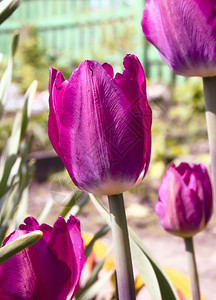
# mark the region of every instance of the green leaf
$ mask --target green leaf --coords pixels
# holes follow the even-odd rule
[[[86,261],[89,256],[91,252],[95,242],[100,238],[104,236],[110,229],[111,228],[107,225],[104,225],[94,236],[89,244],[86,246],[85,251],[85,259]]]
[[[106,284],[106,283],[110,278],[114,272],[108,272],[108,273],[101,278],[102,279],[97,280],[94,284],[89,287],[91,288],[88,289],[81,295],[77,297],[76,296],[76,300],[90,300],[94,299],[94,298],[98,293]]]
[[[1,157],[0,174],[0,179],[6,169],[6,164],[10,157],[14,157],[13,156],[18,154],[20,143],[22,139],[24,136],[27,124],[30,114],[30,108],[31,102],[36,91],[37,83],[37,81],[34,81],[27,91],[25,97],[24,95],[25,101],[25,105],[24,103],[23,111],[17,113],[14,121],[11,134],[7,141]]]
[[[14,220],[13,224],[15,228],[19,227],[19,226],[23,221],[25,218],[27,214],[28,209],[29,191],[29,187],[27,187],[23,190],[20,201],[18,206],[13,220]]]
[[[101,215],[105,221],[109,226],[111,225],[110,216],[109,212],[108,212],[107,208],[104,207],[96,198],[93,194],[89,194],[90,199],[94,205],[95,207]]]
[[[69,213],[71,209],[84,194],[84,192],[80,190],[77,189],[72,195],[66,206],[64,207],[60,214],[64,219],[68,213]]]
[[[21,117],[21,112],[18,112],[13,123],[12,131],[10,137],[7,139],[6,144],[3,151],[1,159],[0,174],[2,173],[2,168],[7,160],[9,156],[17,155],[20,143],[21,123],[20,125]]]
[[[1,226],[0,229],[0,245],[2,245],[2,243],[5,237],[6,232],[8,228],[8,225],[4,225],[6,226]]]
[[[40,213],[40,214],[37,218],[37,220],[39,224],[43,223],[45,219],[48,215],[53,205],[53,202],[54,204],[52,197],[50,200],[46,202],[46,204],[43,209]]]
[[[13,184],[15,185],[10,186],[5,193],[1,196],[0,201],[0,225],[2,224],[4,217],[3,219],[4,214],[3,209],[5,205],[5,204],[8,200],[10,197],[11,193],[13,193],[13,190],[17,188],[17,184]]]
[[[9,221],[13,216],[17,208],[17,195],[20,196],[18,184],[16,184],[10,189],[8,194],[1,208],[0,213],[0,226],[7,226],[9,225]]]
[[[21,147],[20,151],[22,158],[22,160],[26,162],[29,161],[29,155],[31,152],[33,142],[34,138],[34,136],[32,135],[28,136],[26,136],[24,142],[23,140],[23,144],[22,146],[24,147]],[[35,160],[33,159],[31,159],[31,163],[34,164],[35,162]]]
[[[38,230],[35,230],[35,231],[28,233],[24,235],[9,243],[1,248],[0,249],[0,264],[4,263],[6,261],[13,256],[19,252],[32,245],[39,241],[43,234],[42,231]]]
[[[8,179],[11,174],[11,171],[14,164],[16,160],[16,156],[14,155],[12,155],[6,158],[2,156],[1,160],[0,169],[0,200],[1,202],[1,197],[5,194],[10,187],[7,185]]]
[[[18,47],[19,38],[20,34],[19,31],[15,31],[13,35],[13,37],[11,49],[11,55],[13,58],[15,54]]]
[[[145,246],[141,240],[136,234],[135,232],[130,229],[129,230],[129,234],[131,238],[133,246],[133,248],[135,247],[136,248],[135,252],[140,252],[140,255],[144,254],[151,264],[153,268],[159,284],[162,299],[177,300],[179,299],[176,292],[175,288],[173,286],[164,270],[156,259],[151,253],[149,249]],[[138,256],[134,261],[139,271],[140,264],[140,261]],[[147,286],[147,284],[144,278],[143,279]],[[140,271],[141,277],[142,275]]]
[[[13,61],[12,57],[10,57],[8,63],[7,67],[1,79],[0,84],[0,117],[1,119],[4,109],[4,107],[8,98],[9,88],[11,82],[12,74],[13,65]]]
[[[144,245],[135,233],[129,228],[130,244],[131,244],[132,256],[138,270],[144,281],[153,300],[167,299],[172,300],[178,300],[177,294],[175,290],[163,269],[151,253]],[[110,225],[110,221],[109,214],[108,210],[100,204],[98,200],[90,193],[90,199],[94,205],[106,222]]]
[[[131,238],[130,242],[132,258],[137,268],[137,269],[141,276],[144,282],[147,287],[152,299],[162,300],[161,294],[159,286],[159,281],[158,283],[157,277],[151,264],[151,263],[148,258],[145,254],[137,245]],[[171,300],[173,298],[163,298]]]
[[[8,98],[9,88],[11,83],[13,64],[13,57],[16,51],[19,37],[19,33],[15,33],[12,41],[11,54],[9,58],[7,67],[1,79],[0,84],[0,117],[1,119],[4,109],[4,107]]]
[[[98,279],[98,275],[104,264],[107,258],[110,254],[112,250],[112,247],[110,247],[107,251],[103,258],[97,263],[92,272],[90,277],[86,283],[85,284],[85,285],[80,291],[77,295],[78,299],[80,297],[83,297],[84,294],[85,296],[87,292],[96,281]]]
[[[87,202],[89,200],[89,196],[86,192],[83,197],[82,197],[78,203],[71,208],[70,212],[73,216],[77,216],[80,212],[82,208]]]
[[[32,101],[35,95],[38,83],[36,80],[32,82],[32,83],[28,89],[25,95],[24,96],[24,104],[22,112],[22,116],[20,122],[21,130],[20,137],[20,141],[24,138],[28,122],[29,119],[31,114],[31,107]]]
[[[21,0],[5,0],[0,2],[0,24],[4,22],[13,12],[17,9],[21,2]]]

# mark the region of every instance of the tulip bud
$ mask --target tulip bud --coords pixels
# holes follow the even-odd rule
[[[134,186],[138,179],[142,179],[147,171],[149,165],[151,148],[151,130],[152,114],[147,102],[146,91],[146,84],[144,72],[140,63],[135,55],[127,55],[124,59],[124,67],[123,74],[117,73],[113,79],[113,67],[107,64],[101,65],[95,61],[85,61],[80,64],[78,69],[74,70],[69,80],[65,80],[60,72],[50,68],[49,91],[50,95],[49,100],[50,110],[48,124],[48,134],[53,147],[62,160],[72,180],[79,188],[95,194],[104,195],[119,194]]]
[[[155,211],[159,216],[162,227],[169,232],[175,235],[183,237],[190,237],[204,229],[210,218],[212,213],[212,190],[210,180],[205,166],[201,164],[194,164],[191,166],[186,163],[182,163],[177,167],[173,164],[168,168],[160,186],[159,191],[158,200],[155,206]]]
[[[22,225],[5,239],[3,245],[7,244],[21,236],[33,231],[38,230],[43,232],[42,238],[35,244],[23,250],[9,259],[0,266],[0,299],[20,299],[24,300],[35,299],[45,300],[50,299],[72,299],[79,287],[79,281],[84,263],[85,262],[83,241],[81,235],[79,221],[71,215],[67,222],[60,216],[55,223],[53,228],[46,224],[39,225],[33,217],[29,217],[25,219],[25,224]]]
[[[158,50],[162,58],[170,67],[175,73],[185,76],[195,76],[208,77],[216,75],[216,20],[215,1],[209,0],[202,1],[198,0],[147,0],[143,13],[142,23],[142,28],[146,39],[154,45]]]

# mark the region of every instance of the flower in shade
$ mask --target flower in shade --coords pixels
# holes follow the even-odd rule
[[[109,195],[122,193],[130,188],[140,179],[144,178],[149,165],[151,148],[151,132],[152,112],[147,102],[145,74],[137,57],[133,55],[127,55],[124,59],[124,69],[122,74],[118,73],[114,76],[112,66],[106,63],[102,65],[92,60],[83,61],[73,72],[68,80],[64,80],[62,73],[50,67],[49,90],[49,104],[50,108],[48,124],[48,134],[53,147],[62,160],[73,182],[81,189],[100,195]]]
[[[216,3],[212,0],[154,0],[147,0],[145,6],[141,23],[145,37],[158,49],[160,54],[163,59],[171,68],[176,73],[185,76],[196,76],[207,77],[216,75]]]
[[[0,267],[0,299],[44,300],[51,299],[61,300],[64,299],[72,299],[78,288],[81,273],[84,263],[84,250],[83,241],[81,237],[79,221],[71,215],[67,222],[60,216],[55,223],[53,228],[45,224],[39,225],[33,217],[29,217],[25,219],[25,225],[20,225],[18,229],[8,236],[5,240],[3,245],[7,244],[19,237],[35,230],[41,230],[43,234],[42,238],[35,244],[15,255],[5,262]]]
[[[184,237],[189,237],[194,235],[204,229],[210,218],[212,213],[212,190],[210,180],[205,166],[201,164],[194,164],[191,166],[186,163],[182,163],[177,167],[173,164],[168,168],[159,189],[158,200],[155,206],[155,210],[159,217],[162,227],[169,232],[176,235]]]

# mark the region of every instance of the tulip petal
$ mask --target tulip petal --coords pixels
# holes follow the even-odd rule
[[[202,208],[203,214],[202,212],[203,218],[203,226],[205,226],[208,222],[209,221],[212,214],[213,199],[211,183],[206,169],[204,165],[200,164],[196,165],[194,164],[193,166],[193,170],[196,175],[197,179],[197,188],[196,192],[199,198],[202,202]]]
[[[49,242],[49,247],[54,253],[57,258],[69,266],[71,274],[71,280],[67,284],[67,295],[73,296],[77,290],[81,271],[84,265],[84,248],[83,243],[80,232],[79,224],[78,220],[71,216],[70,217],[66,225],[64,218],[60,217],[58,218],[55,224],[53,229],[53,233]],[[56,243],[58,246],[57,248]],[[64,245],[64,247],[61,246]]]
[[[178,74],[186,76],[198,76],[207,77],[216,75],[216,7],[214,1],[208,0],[204,1],[200,0],[183,0],[179,1],[159,0],[147,0],[143,13],[142,26],[144,34],[149,41],[155,45],[164,61],[170,66],[172,70]]]
[[[114,73],[113,68],[110,64],[106,63],[102,64],[102,66],[111,77],[112,79],[114,77]]]
[[[135,55],[129,54],[125,56],[123,63],[124,67],[123,74],[117,73],[114,79],[116,83],[122,90],[131,104],[132,113],[136,121],[133,130],[139,130],[144,136],[144,145],[143,150],[145,166],[144,165],[142,179],[143,179],[148,169],[149,164],[150,160],[151,146],[151,137],[150,130],[152,122],[152,114],[151,109],[146,101],[147,97],[146,92],[146,82],[144,72],[142,67],[138,59]]]
[[[73,281],[75,286],[74,293],[76,293],[79,287],[79,280],[81,272],[83,268],[85,262],[84,249],[83,240],[80,233],[80,222],[75,218],[76,217],[70,216],[67,222],[67,225],[70,236],[71,241],[73,245],[75,260],[77,264],[77,268],[76,277]]]
[[[48,135],[53,147],[62,160],[64,161],[64,158],[61,153],[58,142],[60,131],[60,122],[59,120],[62,102],[62,94],[63,94],[66,87],[68,81],[64,81],[64,79],[61,72],[58,71],[52,68],[50,68],[49,76],[49,107],[50,107],[48,123]]]

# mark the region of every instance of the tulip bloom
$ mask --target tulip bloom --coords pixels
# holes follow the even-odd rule
[[[216,75],[216,8],[215,1],[211,0],[153,0],[147,0],[144,10],[141,24],[145,36],[158,50],[162,58],[171,68],[176,73],[185,76],[195,76],[208,77]]]
[[[9,243],[19,237],[35,230],[41,230],[43,234],[42,238],[35,244],[18,253],[0,266],[0,299],[44,300],[51,299],[61,300],[64,299],[72,299],[78,288],[79,281],[84,262],[84,250],[83,241],[81,237],[79,221],[75,217],[71,216],[67,222],[60,216],[55,223],[53,228],[45,224],[39,225],[33,217],[29,217],[25,219],[25,225],[22,225],[5,239],[4,245]]]
[[[79,188],[95,194],[106,195],[119,194],[134,186],[138,179],[142,179],[147,171],[149,165],[151,148],[151,130],[152,114],[147,102],[146,91],[146,84],[144,72],[140,63],[135,55],[127,55],[124,59],[124,67],[123,74],[117,73],[114,78],[112,66],[106,63],[102,65],[95,61],[84,61],[73,72],[68,81],[64,79],[61,72],[50,68],[49,89],[50,96],[49,101],[50,110],[48,124],[48,134],[53,147],[62,160],[72,180]]]
[[[210,180],[205,166],[201,164],[193,164],[190,168],[190,165],[186,163],[182,163],[177,167],[173,164],[168,168],[160,186],[158,200],[155,206],[155,210],[159,217],[162,227],[170,233],[183,237],[190,237],[204,229],[210,218],[212,213],[212,190]]]

